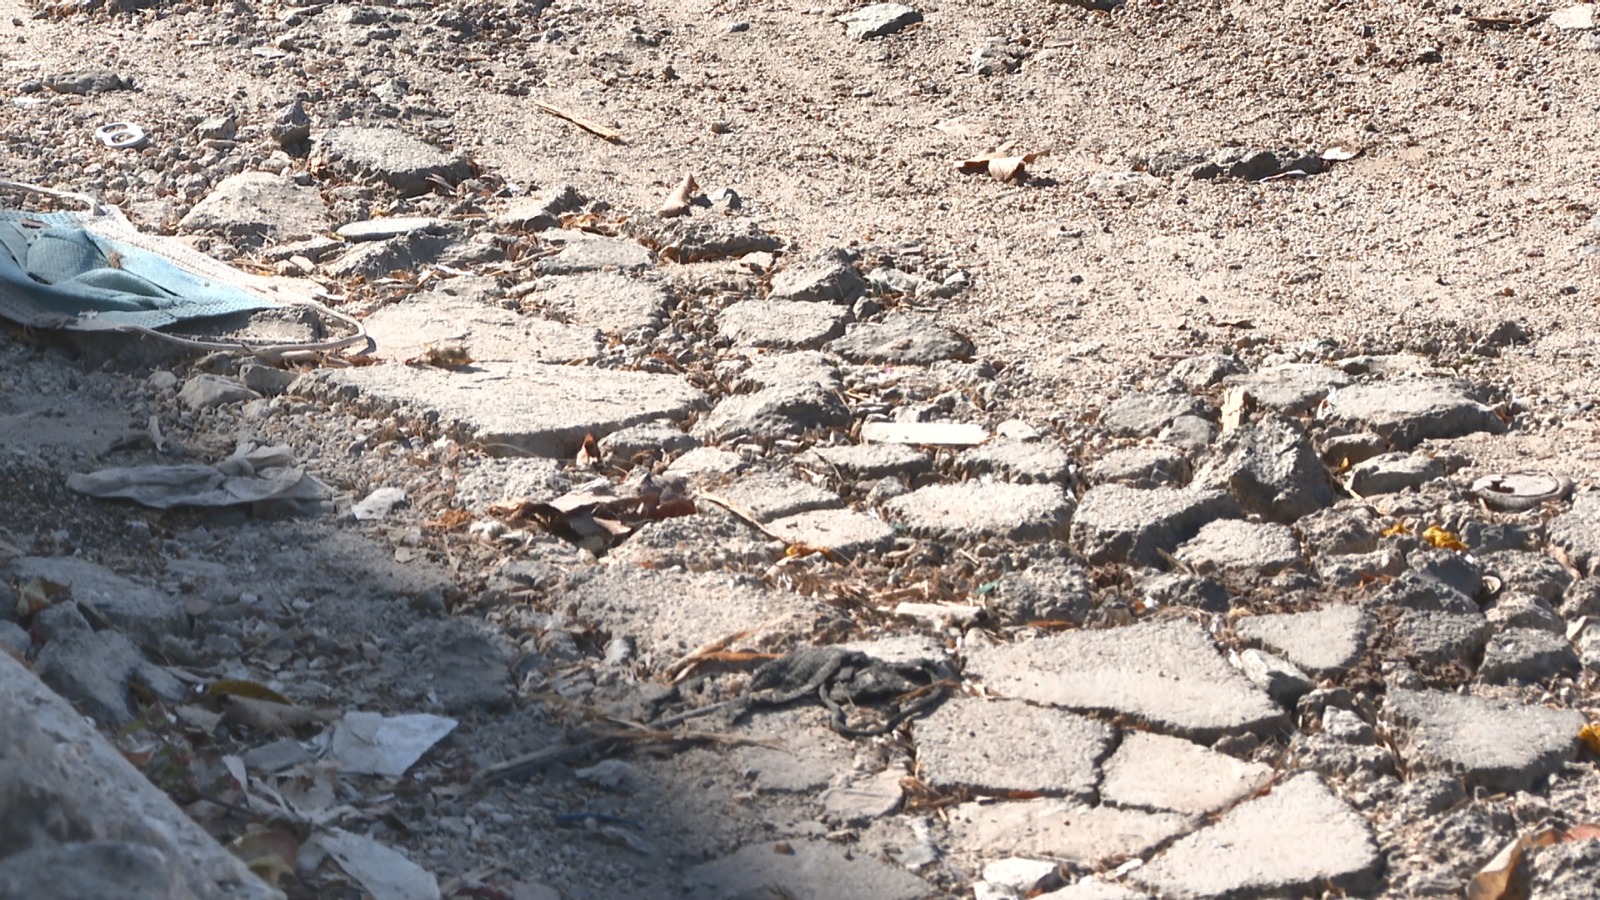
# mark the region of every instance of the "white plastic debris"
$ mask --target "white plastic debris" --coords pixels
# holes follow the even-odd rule
[[[427,714],[412,714],[388,717],[372,712],[348,712],[335,727],[327,751],[327,757],[338,765],[340,772],[346,774],[368,774],[399,778],[429,749],[456,728],[458,720]]]
[[[441,900],[441,891],[434,876],[418,866],[396,850],[364,836],[336,829],[314,835],[311,841],[327,852],[349,876],[355,879],[374,900]]]

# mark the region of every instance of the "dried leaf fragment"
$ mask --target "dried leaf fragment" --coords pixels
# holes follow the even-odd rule
[[[664,218],[680,216],[686,213],[690,210],[695,193],[700,188],[695,178],[692,174],[685,177],[683,181],[670,193],[657,211],[657,215]]]
[[[274,886],[278,885],[280,878],[293,873],[295,860],[299,852],[299,842],[291,831],[280,828],[263,828],[256,825],[227,845],[230,852],[244,862],[254,873]]]
[[[26,619],[52,605],[69,592],[69,586],[57,583],[41,577],[35,577],[24,582],[17,587],[17,596],[16,613],[18,619]]]
[[[1025,180],[1026,174],[1025,166],[1050,154],[1048,150],[1029,153],[1012,153],[1012,147],[1009,143],[958,162],[954,168],[965,174],[986,173],[997,181],[1016,184]]]
[[[220,679],[209,685],[206,689],[207,694],[216,697],[241,697],[256,700],[262,700],[284,705],[293,705],[291,700],[270,688],[257,682],[244,679]]]
[[[337,711],[300,707],[238,696],[230,696],[225,699],[224,715],[227,720],[260,731],[288,736],[298,728],[327,723],[340,717]]]
[[[429,344],[421,355],[405,360],[407,366],[431,366],[449,369],[459,369],[470,365],[475,361],[466,345],[462,344],[453,344],[437,345]]]
[[[1590,752],[1600,755],[1600,725],[1592,724],[1586,724],[1579,731],[1578,738]]]
[[[1432,525],[1425,529],[1422,536],[1425,540],[1436,548],[1463,552],[1467,552],[1468,548],[1457,534],[1444,529],[1436,525]]]
[[[1527,851],[1533,847],[1549,845],[1557,840],[1557,833],[1553,829],[1525,835],[1509,843],[1472,878],[1467,887],[1467,900],[1507,900],[1516,895],[1513,889]]]

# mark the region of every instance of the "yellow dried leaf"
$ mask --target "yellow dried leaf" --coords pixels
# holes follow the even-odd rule
[[[1600,725],[1592,724],[1586,724],[1580,730],[1578,735],[1580,740],[1590,752],[1600,755]]]
[[[224,704],[224,716],[228,721],[260,731],[288,736],[299,728],[326,723],[339,718],[339,713],[333,710],[313,709],[239,696],[228,696]]]
[[[1425,529],[1422,536],[1425,540],[1436,548],[1463,552],[1467,552],[1468,548],[1461,540],[1459,536],[1436,525],[1432,525]]]
[[[1383,531],[1382,536],[1387,537],[1399,535],[1406,535],[1411,533],[1410,528],[1403,522],[1398,522]]]
[[[69,586],[37,577],[18,585],[16,612],[18,618],[26,619],[52,605],[69,591]]]
[[[299,842],[293,833],[282,829],[266,829],[254,827],[228,844],[230,852],[245,863],[254,873],[275,887],[281,878],[294,872],[294,862],[299,852]]]
[[[219,697],[243,697],[256,700],[263,700],[286,705],[293,705],[292,701],[281,694],[266,686],[256,682],[243,679],[221,679],[210,684],[206,690],[209,695]]]

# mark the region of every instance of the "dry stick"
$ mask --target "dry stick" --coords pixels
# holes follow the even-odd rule
[[[611,143],[622,143],[621,133],[578,116],[560,108],[541,101],[534,101],[537,107],[550,114],[567,121]]]

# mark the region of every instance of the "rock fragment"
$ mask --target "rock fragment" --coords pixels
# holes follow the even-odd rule
[[[1444,692],[1391,689],[1388,694],[1389,709],[1402,732],[1400,750],[1408,765],[1417,770],[1437,770],[1458,773],[1470,787],[1481,786],[1491,791],[1529,791],[1577,752],[1578,732],[1584,723],[1582,713]]]
[[[1303,429],[1290,419],[1264,418],[1245,425],[1223,436],[1214,450],[1214,454],[1195,476],[1193,486],[1230,491],[1243,510],[1277,522],[1292,523],[1302,517],[1332,504],[1335,498],[1328,472]]]
[[[846,26],[846,34],[850,39],[859,40],[881,37],[897,32],[912,24],[922,21],[923,17],[919,11],[909,6],[895,3],[875,3],[839,17],[837,20]]]
[[[1171,488],[1138,489],[1119,484],[1107,484],[1091,488],[1084,496],[1073,516],[1070,532],[1072,546],[1091,563],[1120,562],[1153,566],[1161,561],[1160,553],[1173,551],[1212,520],[1240,515],[1237,501],[1218,489],[1202,491]]]
[[[762,439],[799,436],[811,432],[833,428],[847,428],[852,420],[849,410],[835,393],[811,382],[766,388],[753,394],[727,396],[696,425],[697,435],[710,442],[718,442],[742,435]]]
[[[849,327],[844,336],[831,342],[828,348],[854,363],[927,364],[948,359],[965,359],[972,355],[974,347],[970,340],[946,328],[936,325],[925,315],[904,313],[889,317],[882,322],[853,324]]]
[[[1408,450],[1425,440],[1454,438],[1477,432],[1503,433],[1507,426],[1494,410],[1476,399],[1472,385],[1460,381],[1439,379],[1398,379],[1389,381],[1355,385],[1341,389],[1329,399],[1329,415],[1333,420],[1347,423],[1354,428],[1367,428],[1386,438],[1395,450]]]
[[[1117,806],[1165,810],[1191,815],[1204,815],[1250,795],[1268,781],[1272,774],[1270,767],[1259,763],[1241,761],[1186,740],[1129,729],[1104,767],[1104,776],[1100,786],[1100,800]]]
[[[1251,616],[1237,621],[1234,629],[1244,639],[1277,653],[1313,674],[1322,677],[1346,671],[1358,661],[1365,648],[1373,623],[1372,617],[1357,607],[1345,605],[1333,605],[1313,612]]]
[[[963,482],[930,485],[889,501],[884,510],[914,534],[952,541],[977,540],[990,537],[1000,537],[1016,540],[1036,540],[1064,537],[1073,502],[1058,485],[1019,485],[1000,483]]]
[[[367,178],[392,186],[403,196],[414,196],[432,192],[437,186],[434,178],[453,185],[472,176],[473,166],[462,157],[440,149],[392,127],[359,126],[338,126],[324,134],[317,147],[319,165],[352,177]]]
[[[1483,661],[1479,668],[1479,679],[1488,684],[1522,683],[1536,683],[1558,675],[1576,673],[1580,666],[1578,656],[1564,634],[1534,628],[1512,627],[1501,631],[1490,638],[1484,650]]]
[[[1110,725],[1058,709],[1034,706],[1017,700],[952,699],[916,723],[917,758],[929,783],[944,787],[971,787],[987,792],[1025,791],[1084,799],[1092,797],[1099,775],[1096,763],[1109,749],[1113,735]]]
[[[1288,526],[1275,523],[1252,523],[1234,519],[1219,519],[1203,526],[1194,537],[1180,545],[1174,553],[1174,557],[1200,574],[1221,572],[1243,574],[1274,575],[1286,569],[1300,567],[1301,561],[1299,542]]]

